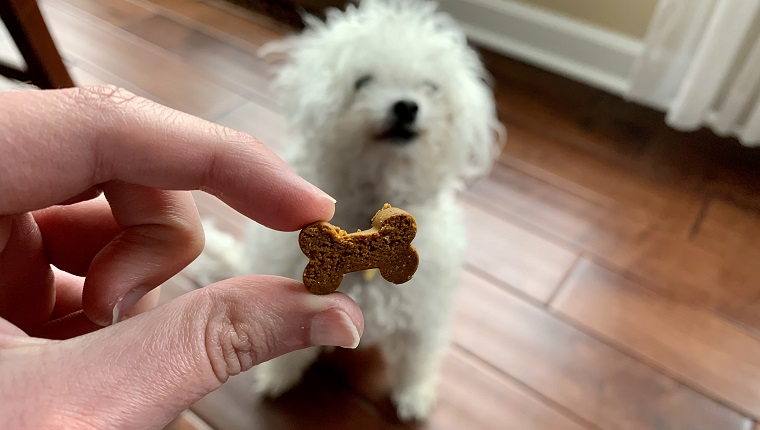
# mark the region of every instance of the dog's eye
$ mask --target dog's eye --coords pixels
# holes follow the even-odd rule
[[[362,88],[371,82],[373,78],[371,75],[365,75],[357,79],[357,80],[354,85],[355,90],[358,90]]]
[[[432,92],[436,92],[439,90],[439,86],[435,83],[429,80],[424,82],[425,87],[429,89]]]

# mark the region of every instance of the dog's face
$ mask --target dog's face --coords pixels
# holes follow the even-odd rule
[[[439,85],[429,78],[417,77],[405,78],[400,76],[396,78],[384,68],[376,68],[369,71],[370,67],[366,67],[369,73],[363,74],[354,81],[353,90],[345,110],[345,128],[362,137],[366,142],[401,146],[412,144],[422,139],[433,129],[445,128],[445,123],[440,120],[444,113],[440,108]]]
[[[492,164],[498,127],[491,90],[484,82],[485,72],[476,54],[467,46],[464,35],[448,16],[435,12],[435,5],[429,2],[414,0],[366,0],[357,8],[350,6],[347,12],[330,14],[326,23],[311,20],[310,29],[278,46],[288,59],[278,71],[276,83],[283,100],[291,129],[303,136],[314,136],[313,143],[345,160],[358,163],[368,160],[383,160],[366,168],[377,176],[382,168],[390,175],[399,175],[401,169],[419,171],[420,177],[413,182],[427,181],[434,185],[450,179],[483,174]]]
[[[384,44],[371,47],[367,52],[361,52],[375,41],[344,48],[355,52],[349,54],[352,60],[341,73],[335,75],[333,85],[340,100],[333,120],[322,123],[332,128],[336,134],[344,138],[336,139],[333,144],[341,146],[334,149],[346,151],[359,150],[363,153],[381,151],[390,156],[422,151],[421,146],[430,146],[423,150],[429,155],[425,158],[439,158],[451,143],[448,138],[456,132],[452,130],[456,107],[448,93],[459,91],[444,73],[435,73],[443,66],[434,58],[420,59],[414,49],[398,52],[400,42],[391,43],[386,39]]]

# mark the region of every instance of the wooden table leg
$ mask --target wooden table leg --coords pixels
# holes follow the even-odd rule
[[[75,86],[52,39],[36,1],[37,0],[0,0],[0,17],[9,31],[27,65],[26,78],[33,84],[44,89],[50,89],[70,87]]]

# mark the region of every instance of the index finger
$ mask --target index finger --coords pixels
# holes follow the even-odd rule
[[[282,230],[296,230],[313,221],[330,219],[334,212],[334,199],[300,177],[269,149],[253,137],[168,108],[115,87],[106,86],[47,91],[0,93],[0,151],[4,166],[0,183],[0,215],[27,212],[63,202],[98,184],[116,180],[156,188],[179,190],[201,189],[215,195],[245,215],[271,228]]]

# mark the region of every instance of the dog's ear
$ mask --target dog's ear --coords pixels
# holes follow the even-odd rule
[[[307,37],[310,33],[322,28],[326,25],[326,21],[311,13],[299,5],[297,11],[303,23],[304,27],[300,34],[292,34],[283,39],[270,42],[260,47],[257,51],[257,56],[270,65],[279,66],[291,59],[291,54],[297,47],[298,41]],[[340,14],[340,10],[333,8],[329,8],[325,11],[328,20],[331,15]],[[348,8],[356,8],[352,4]]]
[[[459,113],[452,121],[456,141],[461,142],[460,148],[460,178],[467,182],[481,177],[489,173],[494,163],[499,157],[506,142],[507,134],[506,128],[498,119],[494,97],[493,90],[489,84],[489,75],[478,58],[473,52],[469,57],[468,73],[462,74],[457,84],[458,91],[452,95],[452,101],[458,108]]]
[[[256,52],[257,56],[271,66],[277,66],[286,63],[290,57],[289,53],[293,51],[293,41],[289,38],[271,42],[270,42],[260,47]]]

